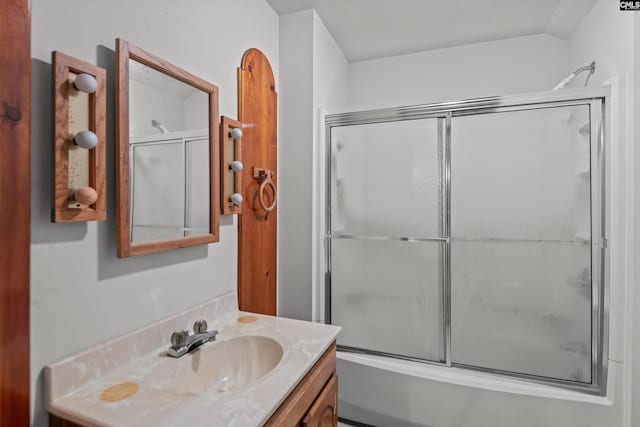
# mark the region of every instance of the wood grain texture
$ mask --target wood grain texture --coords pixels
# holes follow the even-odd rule
[[[242,173],[243,191],[243,214],[238,217],[238,290],[239,306],[241,310],[272,315],[276,315],[277,220],[277,208],[268,213],[262,210],[257,199],[259,184],[252,176],[253,167],[274,170],[273,182],[277,185],[277,96],[274,77],[268,60],[259,49],[250,49],[245,52],[238,73],[238,119],[242,124],[243,135],[242,154],[244,168]]]
[[[180,81],[197,88],[207,93],[218,92],[217,86],[171,63],[132,44],[128,43],[129,57],[139,62]],[[212,120],[217,120],[217,114]]]
[[[304,427],[333,427],[337,426],[338,418],[338,383],[337,376],[333,375],[307,413],[304,418],[301,424]]]
[[[218,120],[219,114],[219,92],[217,86],[211,84],[208,90],[209,96],[209,151],[210,157],[209,161],[210,179],[209,185],[210,193],[209,201],[210,223],[210,233],[208,237],[212,238],[212,242],[218,242],[220,239],[220,213],[218,209],[218,202],[220,198],[220,154],[219,131],[219,124]]]
[[[29,307],[30,301],[29,286],[31,182],[31,83],[30,16],[27,0],[0,0],[0,88],[0,192],[2,201],[0,207],[0,344],[0,427],[20,427],[29,425],[30,376],[29,371]]]
[[[330,379],[335,376],[336,368],[336,346],[335,341],[314,366],[300,382],[293,391],[264,425],[268,427],[289,427],[298,426],[302,421]]]
[[[207,235],[189,236],[177,239],[161,240],[132,244],[130,245],[129,256],[134,256],[141,255],[163,251],[178,249],[188,247],[208,244],[213,243],[218,241],[215,236],[208,234]]]
[[[115,160],[116,202],[118,206],[116,210],[117,236],[117,257],[127,257],[131,255],[131,244],[130,209],[131,205],[130,192],[129,140],[129,45],[124,39],[116,39],[115,70],[115,123],[116,129]]]
[[[52,166],[53,179],[52,222],[106,221],[106,70],[54,50],[52,54],[54,128]],[[69,98],[70,90],[69,73],[85,73],[93,76],[97,82],[97,88],[95,92],[89,95],[89,130],[95,133],[98,138],[98,145],[89,151],[89,186],[95,189],[98,194],[98,200],[92,205],[87,207],[69,208],[69,201],[74,197],[69,187],[69,149],[72,143],[69,131]]]
[[[118,245],[118,257],[134,256],[218,242],[220,237],[219,227],[220,217],[219,201],[220,197],[220,153],[218,116],[219,92],[216,86],[184,70],[121,39],[116,39],[116,148],[115,152],[116,164],[116,200],[118,204],[116,214]],[[209,157],[210,173],[209,177],[210,201],[210,229],[208,234],[174,239],[139,243],[131,243],[131,222],[129,135],[129,59],[135,60],[169,76],[206,92],[209,99]]]
[[[229,201],[231,194],[228,190],[230,176],[233,176],[233,187],[236,191],[241,193],[242,183],[242,172],[235,173],[229,169],[229,157],[230,145],[233,145],[233,160],[242,160],[241,148],[242,138],[235,140],[229,137],[230,130],[234,128],[242,128],[241,123],[226,116],[221,116],[220,131],[220,148],[221,198],[220,197],[222,214],[238,214],[242,213],[242,205],[235,205]]]

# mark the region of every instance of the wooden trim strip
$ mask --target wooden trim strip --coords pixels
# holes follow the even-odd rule
[[[116,113],[115,118],[116,134],[115,155],[116,165],[115,169],[116,175],[116,216],[118,244],[117,253],[118,257],[127,257],[131,255],[131,245],[130,238],[131,234],[130,223],[130,180],[129,151],[128,147],[129,141],[129,45],[124,39],[116,39],[116,46],[115,97]]]
[[[217,242],[216,237],[210,234],[204,235],[190,236],[177,239],[161,240],[150,242],[138,243],[130,245],[130,256],[135,256],[158,252],[159,251],[170,250],[212,243]]]
[[[218,202],[220,199],[220,152],[219,126],[218,118],[219,116],[219,95],[218,88],[214,85],[210,85],[209,108],[209,135],[210,143],[209,147],[210,159],[209,165],[210,175],[210,181],[209,185],[210,191],[209,207],[210,215],[210,233],[213,238],[212,242],[218,242],[220,239],[219,222],[220,224],[220,212],[218,208]]]
[[[31,206],[31,64],[29,4],[27,0],[1,0],[0,5],[0,72],[2,83],[0,87],[0,192],[2,199],[0,207],[0,343],[0,427],[28,426],[30,421],[29,405],[30,393],[29,339],[30,333],[29,294],[30,232]]]
[[[134,45],[129,43],[128,45],[129,57],[171,77],[209,93],[218,92],[217,86],[179,67],[174,65],[169,62]],[[217,114],[215,118],[217,121]]]
[[[237,206],[230,203],[229,199],[231,195],[227,190],[230,172],[229,167],[228,155],[229,145],[229,133],[232,128],[242,128],[241,123],[226,116],[221,116],[220,131],[220,166],[221,182],[220,186],[221,192],[221,196],[220,201],[222,214],[238,214],[242,213],[242,205]],[[242,194],[242,172],[233,173],[234,186],[235,192]],[[234,160],[242,160],[241,153],[242,138],[233,142]]]

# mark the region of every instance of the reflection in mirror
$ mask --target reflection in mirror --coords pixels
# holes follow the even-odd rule
[[[123,257],[209,243],[218,241],[219,211],[213,207],[213,202],[218,200],[217,87],[120,39],[117,43],[118,66],[116,75],[117,85],[117,121],[118,141],[117,145],[118,201],[118,256]]]
[[[209,233],[209,175],[208,94],[194,87],[166,75],[135,60],[130,60],[129,89],[131,193],[131,242],[145,242],[170,239]]]
[[[129,73],[130,137],[155,135],[165,133],[199,130],[207,134],[209,125],[208,94],[201,90],[154,69],[135,60],[129,60]]]

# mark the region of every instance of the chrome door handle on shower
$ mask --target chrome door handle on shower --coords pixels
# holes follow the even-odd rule
[[[277,189],[272,179],[273,175],[273,171],[268,169],[264,169],[255,167],[253,169],[253,178],[260,182],[258,193],[258,201],[261,207],[264,211],[268,212],[272,211],[275,207],[277,202]],[[267,186],[271,187],[273,191],[273,200],[271,204],[267,205],[264,199],[265,191]]]

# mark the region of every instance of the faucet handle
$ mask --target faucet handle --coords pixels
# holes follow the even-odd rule
[[[179,349],[185,346],[189,335],[189,332],[185,330],[177,330],[172,333],[171,338],[171,347],[175,349]]]
[[[208,330],[208,325],[206,321],[207,320],[200,319],[195,322],[193,326],[193,332],[196,334],[206,333]]]

